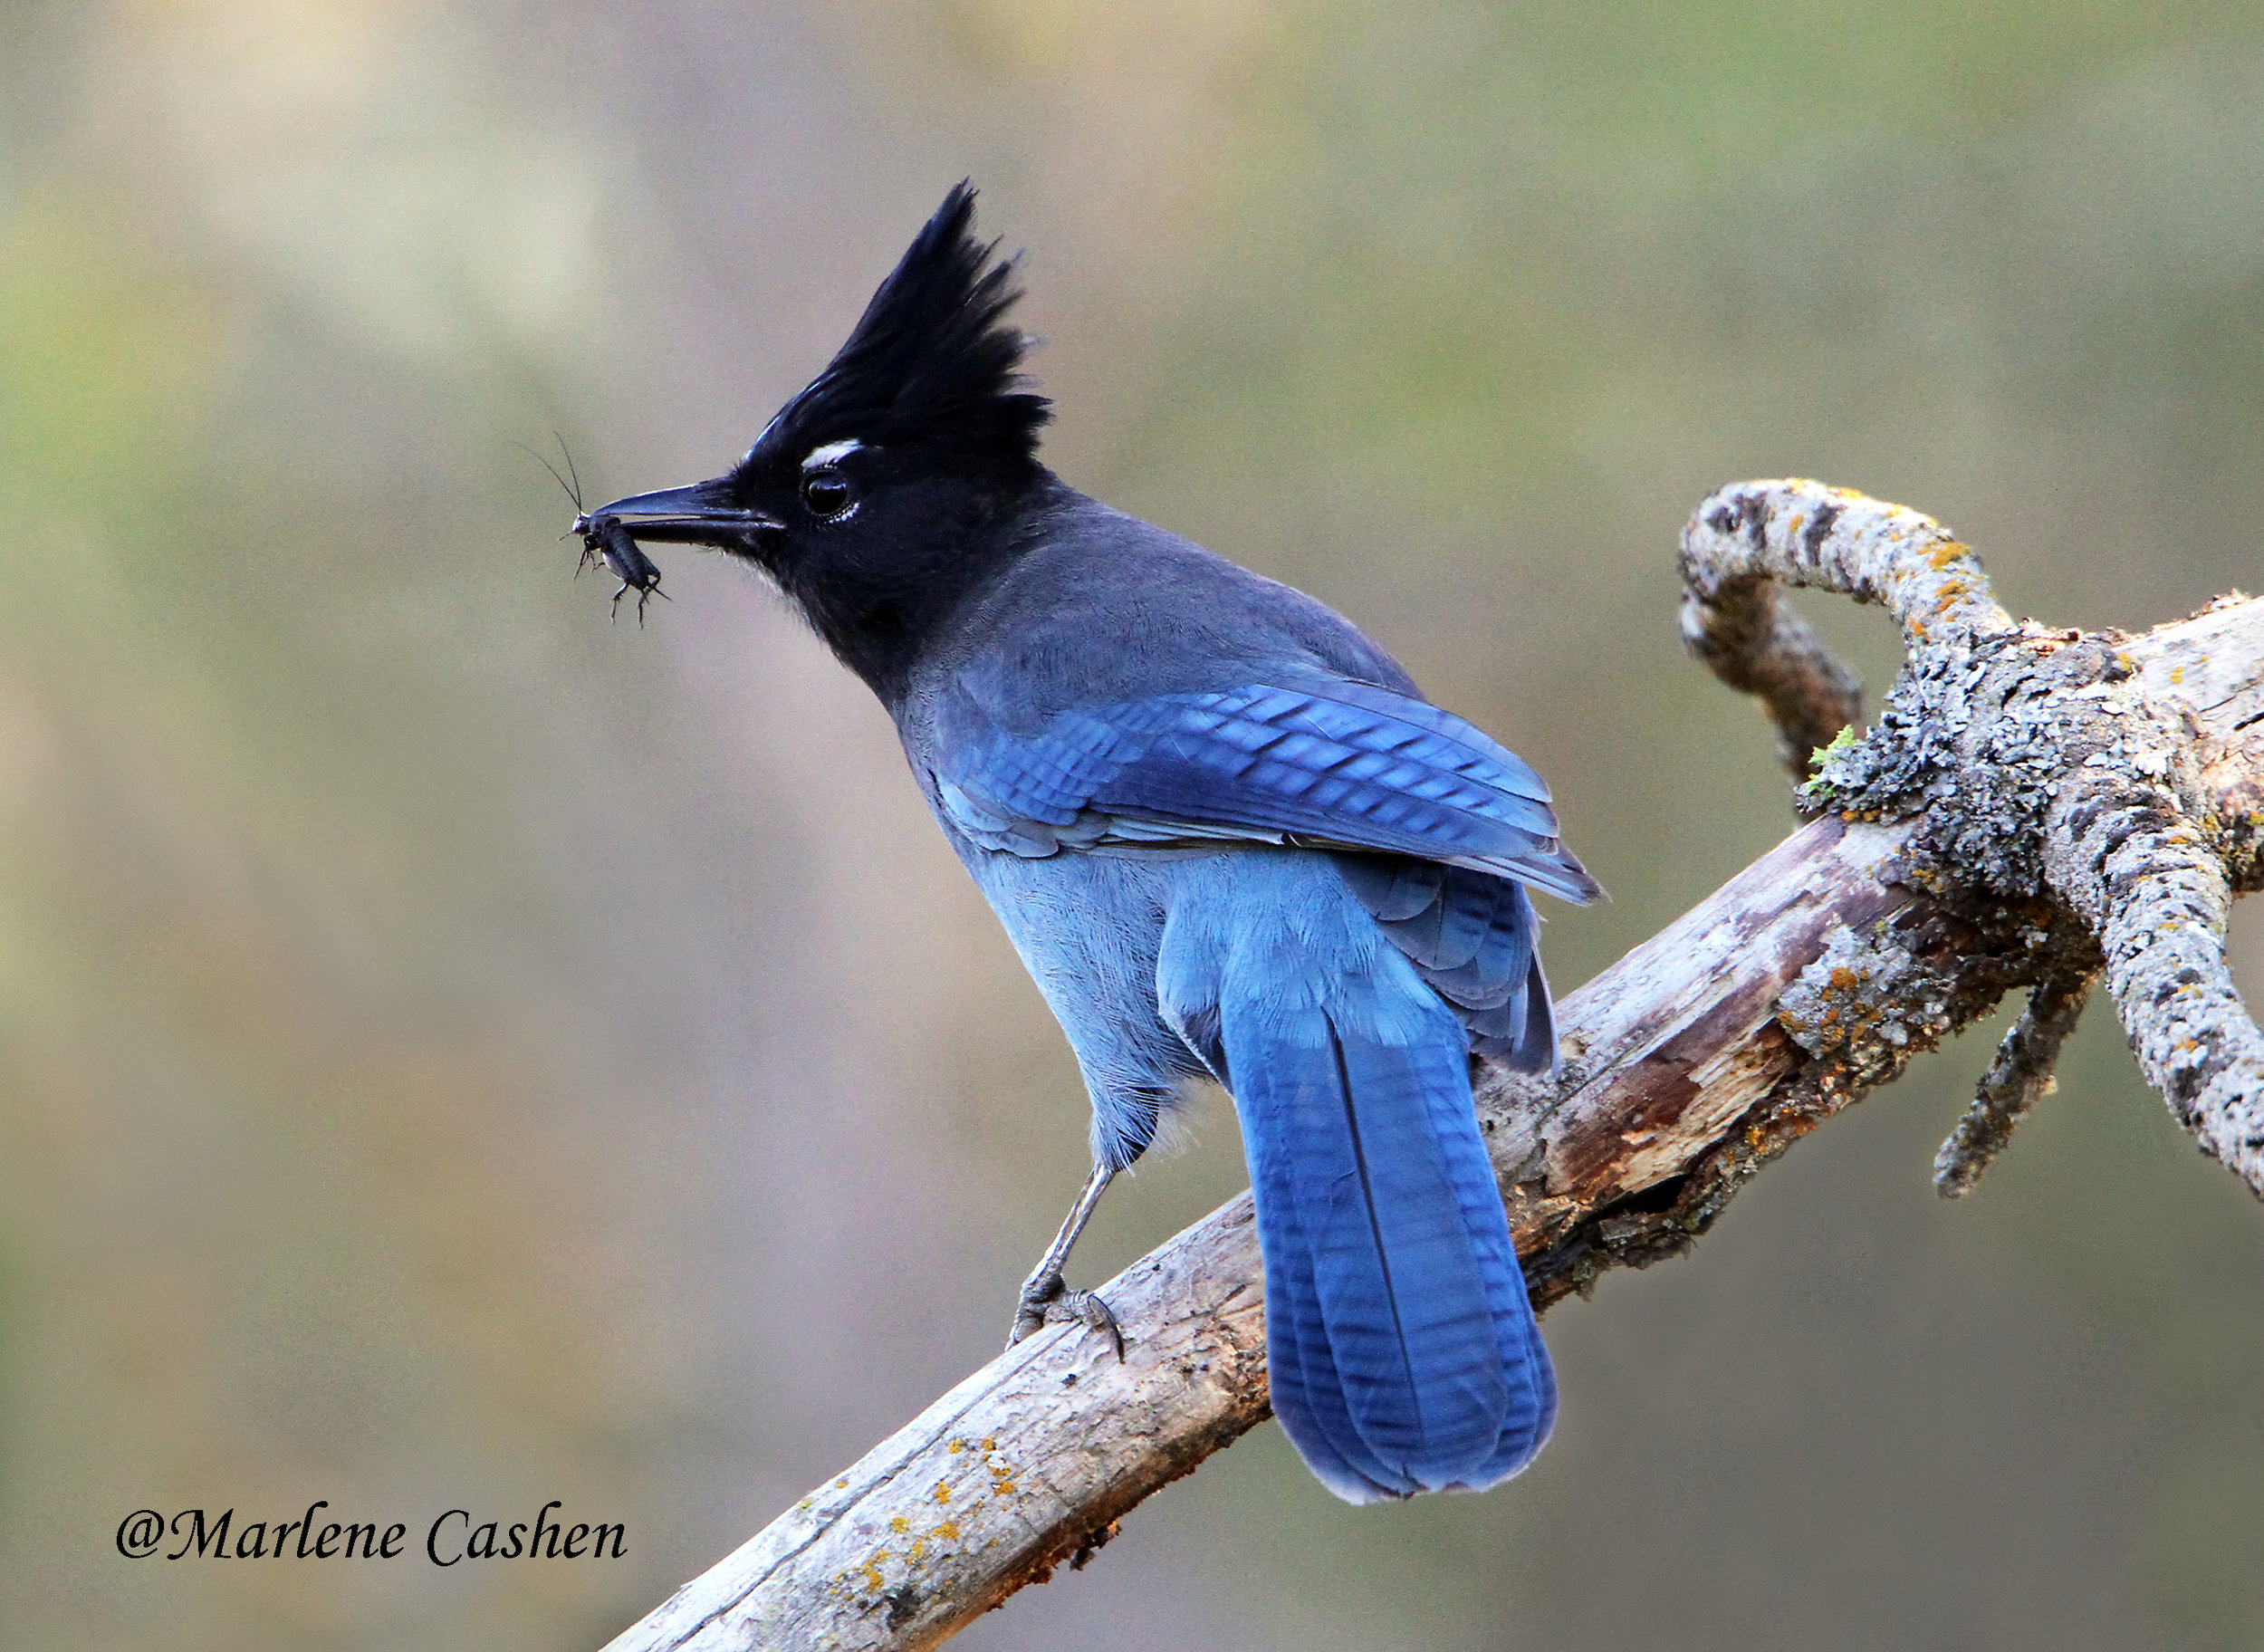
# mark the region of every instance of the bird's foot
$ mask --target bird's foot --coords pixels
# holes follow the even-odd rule
[[[1060,1271],[1047,1271],[1032,1275],[1022,1288],[1008,1346],[1012,1347],[1047,1324],[1075,1322],[1108,1333],[1119,1361],[1124,1358],[1124,1337],[1115,1313],[1097,1292],[1069,1289]]]

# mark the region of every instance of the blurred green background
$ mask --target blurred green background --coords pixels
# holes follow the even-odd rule
[[[18,0],[0,16],[0,1640],[24,1648],[560,1648],[595,1646],[987,1358],[1084,1165],[1084,1103],[1060,1037],[916,800],[881,713],[751,578],[682,551],[648,628],[607,624],[608,581],[573,579],[567,504],[522,445],[569,439],[594,499],[715,473],[826,357],[943,189],[973,174],[989,230],[1021,246],[1068,479],[1337,604],[1556,783],[1571,840],[1617,898],[1550,929],[1555,979],[1579,983],[1778,839],[1789,821],[1763,724],[1678,651],[1673,543],[1690,506],[1725,479],[1807,473],[1933,512],[1980,547],[2010,608],[2071,624],[2148,626],[2257,576],[2264,474],[2264,19],[2253,4],[1548,5],[841,0],[821,5],[490,0]],[[1977,1034],[1799,1147],[1683,1263],[1608,1281],[1549,1318],[1566,1397],[1557,1443],[1525,1479],[1491,1496],[1354,1512],[1319,1492],[1271,1426],[1137,1512],[1103,1558],[976,1624],[966,1647],[2264,1647],[2264,1211],[2174,1131],[2098,1011],[2050,1100],[1971,1200],[1938,1201],[1927,1166],[1989,1053]],[[421,1530],[443,1508],[627,1521],[630,1558],[606,1565],[126,1561],[112,1532],[138,1506],[286,1519],[312,1501]],[[1241,1185],[1232,1118],[1210,1098],[1195,1144],[1113,1194],[1079,1268],[1098,1279]],[[1879,618],[1810,606],[1882,686],[1896,657]]]

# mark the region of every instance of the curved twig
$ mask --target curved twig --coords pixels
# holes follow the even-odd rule
[[[1707,628],[1691,618],[1688,604],[1716,605],[1726,589],[1745,581],[1772,581],[1828,591],[1887,607],[1902,625],[1911,645],[1967,645],[2017,630],[2014,620],[1994,600],[1988,577],[1971,551],[1940,523],[1916,511],[1805,478],[1731,484],[1701,503],[1684,531],[1682,566],[1687,590],[1684,631]]]
[[[1726,686],[1760,697],[1779,732],[1780,758],[1797,781],[1807,779],[1814,753],[1861,720],[1861,680],[1780,597],[1780,584],[1815,588],[1886,606],[1902,624],[1908,645],[1968,646],[2017,629],[1994,599],[1979,561],[1942,525],[1919,513],[1806,478],[1732,484],[1703,501],[1684,531],[1681,563],[1685,590],[1679,622],[1685,644]]]
[[[1729,687],[1760,697],[1778,731],[1780,759],[1797,783],[1808,777],[1815,753],[1861,721],[1863,687],[1859,677],[1833,653],[1798,611],[1780,599],[1778,581],[1763,575],[1719,581],[1710,598],[1687,591],[1680,618],[1685,646]]]

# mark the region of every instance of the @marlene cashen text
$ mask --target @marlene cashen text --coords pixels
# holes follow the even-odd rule
[[[120,1553],[130,1559],[209,1560],[390,1560],[417,1555],[408,1522],[325,1520],[328,1500],[318,1500],[295,1519],[242,1521],[233,1506],[214,1514],[203,1508],[183,1509],[168,1517],[153,1509],[139,1509],[120,1522],[115,1539]],[[617,1560],[628,1558],[626,1522],[568,1521],[556,1499],[547,1502],[531,1521],[487,1517],[460,1507],[445,1510],[422,1528],[421,1556],[433,1565],[446,1568],[472,1560]]]

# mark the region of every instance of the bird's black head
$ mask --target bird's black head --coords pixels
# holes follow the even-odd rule
[[[954,189],[876,293],[849,339],[821,373],[781,409],[731,472],[705,483],[621,499],[590,513],[587,521],[616,516],[637,539],[710,544],[746,558],[773,577],[839,656],[886,696],[898,684],[935,620],[1015,549],[1021,513],[1048,475],[1036,458],[1038,431],[1049,417],[1047,399],[1028,389],[1019,370],[1030,341],[1005,318],[1019,296],[1010,266],[973,236],[974,191],[964,182]]]

